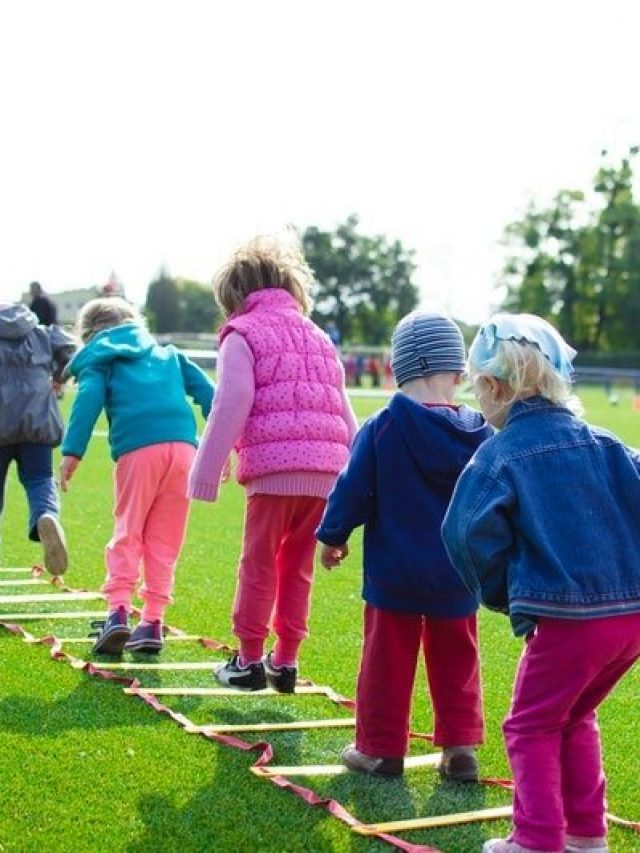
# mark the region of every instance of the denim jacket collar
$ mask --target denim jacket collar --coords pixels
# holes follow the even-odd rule
[[[506,426],[514,420],[527,415],[553,411],[564,412],[571,414],[569,410],[564,406],[554,403],[547,398],[540,395],[536,395],[525,399],[518,400],[512,405],[507,415],[504,426]]]

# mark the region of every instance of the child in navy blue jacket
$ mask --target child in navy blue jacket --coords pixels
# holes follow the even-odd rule
[[[399,391],[385,408],[365,423],[356,437],[348,464],[331,493],[317,536],[322,544],[321,561],[326,568],[337,566],[348,553],[347,540],[356,526],[364,525],[364,643],[357,689],[356,742],[343,750],[342,759],[349,768],[381,776],[394,776],[402,774],[408,739],[412,693],[419,649],[423,645],[434,715],[434,743],[443,747],[440,774],[456,781],[476,781],[479,775],[475,747],[483,741],[483,720],[476,619],[478,598],[466,590],[450,563],[441,540],[440,527],[457,478],[477,448],[493,431],[480,414],[453,401],[465,366],[464,342],[457,326],[447,316],[415,312],[402,319],[393,334],[391,364]]]

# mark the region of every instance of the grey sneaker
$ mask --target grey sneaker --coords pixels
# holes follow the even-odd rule
[[[273,652],[270,652],[263,657],[263,665],[268,685],[277,691],[283,693],[294,693],[297,677],[297,667],[293,666],[286,666],[276,667],[272,662],[272,656]]]
[[[455,747],[444,749],[441,762],[438,768],[441,778],[451,781],[464,783],[473,782],[477,782],[479,777],[479,766],[475,751],[472,747]]]
[[[45,514],[38,519],[36,526],[39,538],[43,548],[43,554],[45,567],[52,575],[57,576],[64,574],[68,565],[68,558],[64,531],[57,518],[53,515]]]
[[[351,744],[344,749],[341,755],[342,761],[350,770],[361,772],[383,777],[393,777],[402,775],[404,768],[404,760],[402,757],[392,758],[371,757],[359,751],[355,746],[355,744]]]
[[[157,654],[162,650],[163,644],[163,630],[161,622],[159,620],[144,624],[138,624],[129,637],[124,646],[124,650],[127,651],[149,654]]]
[[[566,839],[565,853],[581,853],[581,851],[589,851],[589,853],[609,853],[609,849],[606,838],[602,837],[580,837],[567,834]]]
[[[262,662],[251,664],[243,667],[240,663],[240,656],[236,653],[227,663],[218,665],[214,671],[215,677],[218,681],[222,685],[241,690],[253,691],[265,689],[267,685],[264,666]]]
[[[92,622],[91,627],[100,629],[99,633],[93,633],[88,636],[98,636],[91,652],[98,654],[120,655],[129,639],[131,632],[128,623],[128,612],[123,605],[110,612],[106,621],[98,620]]]
[[[523,847],[510,839],[490,839],[483,844],[482,853],[536,853],[536,851],[530,848]]]

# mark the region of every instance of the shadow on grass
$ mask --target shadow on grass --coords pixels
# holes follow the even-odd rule
[[[50,701],[24,696],[13,696],[0,700],[0,730],[42,737],[59,736],[71,730],[93,731],[122,726],[124,718],[128,725],[153,726],[158,724],[159,716],[152,713],[142,713],[131,707],[131,698],[122,696],[122,685],[102,683],[97,690],[96,679],[87,678],[81,680],[75,688],[54,701]],[[104,693],[111,687],[111,702]],[[122,702],[127,702],[127,708],[123,708]]]
[[[319,823],[326,823],[328,816],[324,810],[309,808],[298,799],[251,774],[250,768],[260,751],[244,753],[225,746],[212,745],[216,752],[215,775],[184,805],[178,805],[179,795],[171,797],[150,794],[140,797],[138,802],[139,814],[145,828],[139,838],[126,847],[127,853],[194,853],[202,851],[257,850],[266,853],[312,850],[316,853],[328,853],[335,850],[335,841],[318,831]],[[293,737],[289,733],[289,746],[301,739],[299,732]]]

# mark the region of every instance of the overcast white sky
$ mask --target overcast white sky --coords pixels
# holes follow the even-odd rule
[[[281,0],[201,0],[21,0],[0,6],[0,295],[16,299],[33,278],[51,292],[105,282],[113,268],[133,301],[143,301],[148,283],[163,263],[171,273],[207,281],[232,246],[257,232],[274,231],[289,223],[332,228],[352,212],[360,215],[362,231],[384,234],[416,249],[423,304],[473,322],[489,311],[494,276],[504,254],[498,243],[505,225],[523,211],[531,195],[544,202],[559,188],[588,188],[603,147],[619,153],[640,140],[639,3],[635,0],[492,0],[438,3],[427,0]]]

